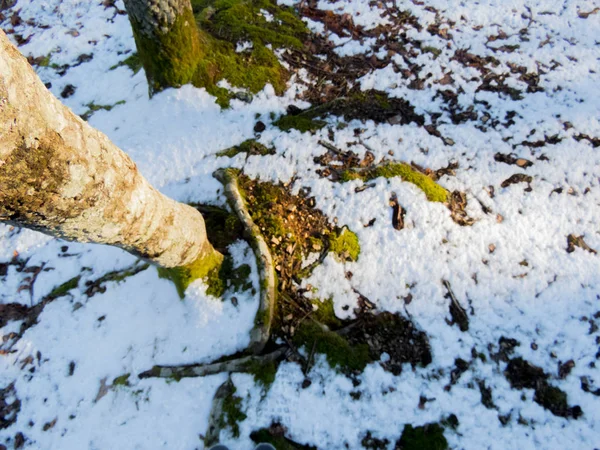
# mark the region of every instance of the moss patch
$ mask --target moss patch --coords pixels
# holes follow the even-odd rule
[[[206,88],[209,93],[217,97],[217,103],[223,107],[228,106],[232,95],[227,89],[217,86],[218,81],[225,79],[233,86],[246,89],[252,93],[259,92],[266,84],[270,83],[277,94],[283,94],[289,74],[280,64],[273,51],[260,44],[255,45],[252,49],[241,53],[236,53],[234,43],[217,39],[204,32],[201,37],[204,53],[191,80],[195,86]]]
[[[304,133],[305,132],[314,131],[318,130],[322,128],[326,125],[325,121],[313,119],[304,115],[284,115],[273,124],[278,127],[282,130],[287,131],[294,129]]]
[[[314,347],[316,353],[325,355],[328,362],[331,367],[339,370],[344,373],[353,372],[361,372],[371,360],[369,353],[369,347],[365,344],[360,344],[351,346],[346,339],[331,331],[325,330],[317,324],[311,321],[307,321],[302,323],[293,337],[293,343],[299,347],[303,346],[309,351]]]
[[[273,360],[263,364],[255,361],[253,361],[248,364],[247,373],[252,374],[256,383],[260,384],[264,388],[267,390],[272,384],[275,380],[276,375],[278,366]]]
[[[78,287],[79,282],[81,278],[81,275],[79,275],[54,288],[47,297],[50,299],[55,299],[66,295],[69,291]]]
[[[319,308],[312,313],[312,317],[317,321],[327,326],[331,329],[339,329],[342,325],[342,321],[335,315],[333,301],[331,298],[322,301],[318,300],[313,300],[311,303]]]
[[[97,105],[93,103],[87,103],[88,111],[79,116],[84,120],[88,121],[91,116],[96,112],[100,110],[110,111],[116,106],[121,105],[127,103],[123,100],[111,105]]]
[[[402,435],[396,446],[405,450],[444,450],[448,448],[448,444],[446,439],[443,434],[444,430],[438,423],[433,423],[414,428],[409,424],[404,427]]]
[[[181,298],[185,296],[185,291],[191,282],[197,279],[203,279],[208,286],[207,294],[220,298],[227,289],[232,289],[236,292],[244,291],[253,288],[249,278],[251,270],[248,265],[242,265],[238,268],[233,267],[233,260],[226,253],[228,246],[242,237],[243,228],[237,216],[221,208],[209,205],[201,205],[195,204],[194,207],[200,211],[205,222],[208,238],[218,253],[208,258],[204,267],[202,261],[197,261],[189,266],[176,268],[158,268],[159,276],[173,281]]]
[[[126,60],[121,61],[115,65],[111,66],[109,70],[114,70],[119,67],[126,66],[132,71],[134,75],[138,73],[142,68],[142,62],[137,52],[135,52],[125,59]]]
[[[233,385],[231,393],[225,397],[223,401],[222,414],[219,420],[220,429],[230,428],[234,437],[238,438],[240,434],[239,423],[247,418],[246,414],[242,412],[241,407],[242,398],[235,395],[236,389]]]
[[[128,374],[125,374],[115,378],[112,383],[113,386],[129,386],[129,384],[128,380],[130,376],[129,372]]]
[[[232,147],[217,153],[216,156],[223,157],[229,157],[231,158],[241,153],[245,153],[248,155],[260,155],[262,156],[275,154],[275,148],[269,148],[253,139],[251,139],[243,142],[237,146]]]
[[[208,286],[207,290],[207,294],[217,297],[222,297],[226,290],[230,289],[235,292],[240,292],[252,289],[252,284],[249,280],[251,269],[249,265],[244,264],[236,268],[233,265],[233,260],[229,255],[225,255],[222,263],[217,271],[213,270],[206,276],[206,282]]]
[[[288,47],[298,49],[302,47],[302,40],[307,36],[307,28],[303,21],[297,16],[292,8],[282,6],[271,0],[225,0],[207,1],[194,1],[196,16],[201,27],[217,38],[235,43],[248,41],[254,44],[271,45],[276,48]]]
[[[390,163],[378,166],[370,170],[364,171],[355,171],[351,169],[344,171],[340,177],[340,181],[349,181],[355,179],[360,179],[367,181],[380,177],[390,178],[395,177],[401,177],[403,181],[408,182],[413,184],[423,191],[429,201],[446,203],[449,197],[449,192],[430,178],[424,174],[415,170],[409,165],[405,163]]]
[[[180,297],[184,298],[187,287],[194,281],[198,279],[202,279],[206,281],[209,286],[209,291],[212,287],[213,292],[218,292],[221,287],[221,280],[219,276],[224,257],[219,252],[215,251],[207,255],[204,255],[189,265],[172,268],[158,268],[159,277],[170,279],[174,283]]]
[[[360,253],[360,246],[358,238],[356,234],[345,227],[341,231],[341,232],[330,235],[330,250],[340,258],[343,260],[357,261]]]
[[[259,91],[269,82],[278,94],[283,93],[289,74],[281,65],[271,48],[300,48],[304,39],[308,33],[306,26],[295,14],[291,8],[279,5],[273,0],[198,0],[192,2],[196,19],[201,30],[200,39],[203,56],[199,61],[192,79],[193,84],[198,87],[205,87],[207,91],[217,97],[217,102],[222,106],[228,106],[231,95],[226,89],[216,86],[219,80],[226,79],[231,85],[246,89],[253,94]],[[252,47],[239,53],[235,51],[237,43],[252,42]]]

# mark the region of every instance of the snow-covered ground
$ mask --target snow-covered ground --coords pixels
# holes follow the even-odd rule
[[[403,313],[429,336],[434,361],[425,368],[406,368],[396,377],[374,362],[358,378],[359,384],[329,368],[320,356],[310,373],[311,385],[304,388],[302,368],[291,361],[280,364],[274,384],[265,393],[249,374],[232,375],[246,418],[240,424],[239,439],[224,431],[220,439],[235,449],[252,449],[251,431],[280,422],[294,441],[324,449],[360,448],[367,432],[393,448],[406,423],[416,427],[456,415],[459,425],[444,432],[451,449],[594,449],[600,441],[600,395],[599,387],[600,255],[579,248],[567,253],[567,235],[582,236],[589,247],[600,251],[600,149],[587,137],[600,139],[600,11],[595,0],[423,1],[401,2],[422,27],[407,30],[408,38],[430,48],[413,59],[412,79],[395,72],[391,64],[360,79],[362,89],[376,88],[409,101],[428,120],[438,112],[437,127],[445,141],[414,124],[398,125],[354,122],[334,132],[333,145],[365,156],[366,148],[355,144],[354,128],[363,128],[362,138],[378,161],[384,157],[437,169],[457,161],[456,177],[442,176],[440,185],[467,193],[469,215],[477,221],[469,228],[456,225],[445,206],[427,201],[422,191],[398,178],[373,180],[371,189],[355,191],[364,182],[335,183],[316,174],[313,158],[326,152],[317,141],[330,138],[327,128],[314,133],[284,132],[271,124],[270,113],[281,114],[303,88],[292,82],[286,95],[278,98],[269,86],[249,103],[234,100],[229,110],[222,110],[205,91],[188,86],[168,90],[150,98],[143,70],[134,75],[126,66],[110,69],[136,49],[122,0],[107,8],[101,0],[19,0],[0,25],[28,42],[18,48],[25,56],[50,56],[51,64],[72,66],[61,76],[53,66],[36,68],[58,98],[68,84],[76,91],[62,101],[80,115],[91,109],[88,104],[116,106],[95,112],[88,121],[129,154],[152,185],[180,201],[225,204],[212,171],[227,164],[242,168],[250,177],[273,181],[296,179],[297,186],[309,187],[319,210],[357,233],[362,250],[358,262],[342,262],[328,257],[305,282],[315,288],[320,298],[333,297],[336,313],[345,318],[358,301],[358,292],[373,301],[379,310]],[[201,449],[214,393],[226,374],[171,382],[136,378],[135,374],[157,365],[209,361],[245,348],[258,303],[257,296],[240,297],[236,305],[207,296],[201,283],[193,284],[181,302],[173,286],[151,267],[123,280],[104,282],[105,291],[89,296],[87,284],[112,271],[136,266],[135,258],[119,249],[57,241],[39,233],[0,226],[0,263],[21,262],[0,267],[0,303],[36,304],[56,287],[80,275],[75,288],[46,306],[35,325],[11,346],[10,333],[18,331],[20,322],[9,322],[0,332],[5,337],[0,358],[0,390],[12,384],[21,406],[14,424],[0,430],[0,447],[13,448],[20,432],[28,449]],[[519,356],[549,373],[549,383],[567,393],[569,406],[580,406],[582,417],[558,417],[534,401],[534,389],[513,390],[505,375],[506,361],[497,358],[500,337],[519,341],[511,357]],[[318,8],[351,15],[355,24],[370,29],[388,23],[383,2],[320,0]],[[458,49],[499,62],[485,66],[492,74],[507,75],[505,84],[521,92],[520,99],[480,88],[482,73],[454,57]],[[253,137],[257,117],[268,124],[259,141],[276,148],[275,155],[217,158],[217,152]],[[444,279],[470,315],[466,333],[451,323]],[[460,109],[475,112],[477,120],[454,124],[440,89],[451,90]],[[332,34],[340,55],[372,52],[371,42],[346,41]],[[389,198],[394,191],[407,212],[403,231],[392,228]],[[251,264],[254,287],[259,285],[251,251],[243,242],[231,248],[237,262]],[[536,92],[529,92],[518,71],[510,72],[509,63],[539,76]],[[498,152],[533,161],[526,169],[494,160]],[[469,362],[468,369],[448,388],[457,357]],[[534,181],[500,187],[514,173],[527,173]],[[484,406],[479,386],[482,380],[492,393],[493,407]],[[558,368],[573,359],[572,371],[559,377]],[[399,69],[410,69],[398,54],[392,58]],[[112,381],[131,372],[128,387]],[[427,79],[421,90],[408,87],[413,80]],[[22,22],[13,27],[9,17],[17,10]],[[325,32],[319,23],[310,22],[312,30]],[[430,33],[430,24],[448,33]]]

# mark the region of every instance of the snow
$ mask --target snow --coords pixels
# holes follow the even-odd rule
[[[162,192],[180,201],[225,204],[220,185],[210,174],[224,165],[242,168],[249,177],[272,181],[296,180],[296,187],[309,187],[317,205],[330,219],[357,232],[362,251],[357,262],[341,262],[329,255],[304,283],[316,298],[333,298],[337,316],[349,316],[361,293],[380,309],[407,315],[430,339],[434,362],[425,368],[406,367],[398,377],[387,372],[377,363],[370,364],[356,383],[330,369],[321,356],[308,375],[312,384],[303,389],[304,374],[298,363],[282,362],[273,385],[266,391],[247,374],[232,375],[247,418],[241,422],[239,439],[224,430],[220,439],[235,449],[253,448],[248,434],[277,420],[287,428],[290,439],[320,448],[360,448],[366,432],[395,444],[405,424],[421,425],[457,415],[459,427],[444,433],[451,448],[477,449],[594,448],[600,440],[600,398],[581,390],[581,376],[600,384],[597,362],[598,331],[591,332],[590,321],[600,309],[600,256],[579,249],[567,254],[567,234],[583,235],[588,246],[600,251],[600,152],[587,141],[572,139],[579,134],[600,137],[600,52],[598,45],[599,13],[582,20],[577,13],[592,11],[598,4],[592,0],[498,0],[401,2],[423,27],[406,29],[407,37],[440,50],[438,57],[423,51],[415,60],[420,78],[432,74],[421,91],[390,67],[372,71],[360,80],[362,89],[377,88],[409,101],[429,122],[431,113],[440,113],[438,131],[455,142],[451,147],[414,124],[397,125],[354,122],[335,132],[332,144],[364,156],[367,148],[355,143],[354,128],[364,129],[362,137],[378,161],[385,157],[438,169],[454,159],[460,164],[455,177],[444,176],[439,183],[448,189],[467,192],[473,227],[459,227],[444,205],[428,202],[421,190],[396,178],[371,180],[369,189],[355,193],[362,180],[339,184],[317,176],[312,159],[326,152],[317,140],[329,140],[327,128],[315,133],[283,132],[270,124],[269,113],[282,114],[303,88],[293,82],[284,97],[277,97],[269,85],[249,103],[234,101],[230,110],[221,110],[209,93],[189,86],[164,91],[150,99],[143,70],[134,75],[126,66],[110,69],[136,49],[122,1],[109,8],[95,0],[19,0],[15,7],[24,21],[14,31],[31,39],[18,50],[34,57],[51,54],[51,63],[74,65],[82,54],[94,57],[59,76],[50,66],[37,71],[58,98],[68,84],[76,86],[75,94],[61,101],[81,115],[90,105],[119,105],[93,114],[89,121],[132,157],[146,178]],[[26,447],[39,449],[202,448],[213,396],[225,375],[168,382],[134,376],[154,365],[205,362],[245,349],[259,297],[227,294],[224,301],[209,296],[201,282],[193,283],[182,302],[169,282],[160,278],[152,267],[122,281],[105,283],[106,291],[88,298],[86,284],[109,272],[134,266],[136,258],[118,249],[60,241],[35,232],[0,225],[0,262],[10,262],[16,254],[29,267],[42,266],[32,290],[20,289],[31,275],[11,264],[1,279],[0,303],[36,304],[57,286],[81,274],[78,287],[46,306],[38,321],[0,359],[0,389],[13,382],[22,406],[16,423],[0,431],[0,444],[12,446],[16,432],[26,435]],[[503,373],[506,363],[490,361],[502,336],[520,341],[514,353],[552,374],[551,383],[567,393],[570,405],[579,405],[585,414],[577,420],[557,417],[533,401],[534,391],[512,389]],[[481,73],[452,59],[457,49],[499,60],[499,67],[485,66],[495,73],[505,73],[510,62],[538,74],[543,92],[529,93],[515,74],[506,83],[524,92],[521,101],[478,89]],[[458,105],[502,122],[510,111],[517,112],[512,126],[480,129],[481,121],[454,125],[436,83],[449,73],[455,82],[443,87],[456,93]],[[374,1],[320,1],[317,7],[352,16],[355,24],[369,29],[389,23]],[[215,153],[253,137],[256,117],[268,124],[259,141],[275,148],[275,155],[223,158]],[[450,324],[444,279],[469,313],[470,327],[466,334]],[[329,34],[340,57],[373,52],[374,40],[351,41]],[[251,264],[254,289],[258,291],[257,268],[248,245],[238,241],[230,250],[237,264]],[[389,197],[394,191],[407,212],[405,229],[399,232],[391,227]],[[535,163],[526,170],[493,161],[495,153],[514,153]],[[446,390],[456,357],[473,362],[454,386]],[[516,172],[533,176],[531,193],[522,182],[502,189],[500,183]],[[477,383],[481,379],[492,389],[496,410],[483,407]],[[130,386],[113,386],[97,400],[101,386],[128,372]],[[573,359],[577,365],[564,380],[556,376],[558,363]],[[561,142],[538,149],[521,145],[557,135]],[[431,23],[450,30],[449,41],[426,31]],[[11,322],[0,330],[2,337],[18,330],[19,322]],[[513,53],[493,50],[504,45],[520,45]],[[325,33],[322,23],[308,22],[314,32]],[[502,30],[507,38],[488,41]],[[7,19],[0,25],[5,31],[13,28]],[[420,395],[432,400],[419,408]],[[396,65],[406,70],[406,63],[397,56]],[[497,416],[511,415],[505,426]],[[525,28],[527,40],[518,38]],[[357,401],[349,393],[361,392]],[[472,352],[487,356],[473,359]]]

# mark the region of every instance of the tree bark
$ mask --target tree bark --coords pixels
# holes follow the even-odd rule
[[[143,65],[148,80],[150,95],[167,87],[177,87],[191,82],[201,56],[201,50],[200,37],[193,13],[190,0],[124,0],[135,38],[137,50]]]
[[[58,101],[45,87],[26,60],[0,29],[0,221],[13,225],[32,229],[67,240],[114,245],[149,261],[164,267],[179,267],[208,260],[214,264],[221,257],[207,240],[204,221],[200,213],[192,207],[177,202],[162,195],[142,177],[133,161],[104,135],[91,127]]]

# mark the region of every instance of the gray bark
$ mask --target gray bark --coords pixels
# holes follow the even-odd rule
[[[178,17],[182,15],[187,9],[191,10],[190,0],[124,0],[125,6],[129,15],[130,19],[134,19],[138,24],[138,32],[142,33],[145,37],[154,38],[158,29],[164,34],[168,32]]]
[[[114,245],[164,267],[176,267],[191,263],[215,251],[207,239],[203,218],[195,209],[166,197],[153,188],[140,174],[134,162],[102,133],[94,129],[58,101],[45,87],[26,60],[10,42],[4,33],[0,30],[0,221],[13,225],[32,229],[68,240]]]

